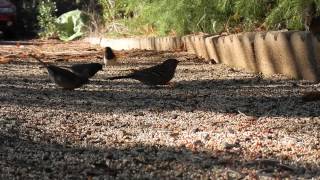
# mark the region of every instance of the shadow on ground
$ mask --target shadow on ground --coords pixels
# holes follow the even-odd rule
[[[199,152],[190,150],[184,147],[170,147],[158,145],[136,144],[127,145],[122,148],[96,147],[85,148],[70,144],[46,143],[46,139],[50,142],[50,137],[43,137],[43,141],[34,141],[30,139],[21,139],[18,132],[0,132],[1,157],[0,161],[2,168],[0,171],[0,177],[5,179],[9,178],[52,179],[88,179],[92,177],[105,178],[126,178],[130,177],[134,179],[175,178],[194,179],[210,177],[218,179],[221,178],[230,178],[241,179],[245,177],[249,177],[253,178],[258,175],[260,176],[289,177],[292,175],[296,177],[305,176],[306,170],[303,165],[296,164],[286,160],[280,163],[281,160],[265,159],[250,161],[245,161],[240,158],[242,153],[236,153],[231,149],[224,151]],[[309,169],[307,173],[311,176],[319,175],[320,169]],[[243,173],[245,169],[250,170],[255,170],[258,174],[254,176],[247,173]],[[4,155],[9,157],[4,158]]]
[[[206,111],[226,113],[243,113],[247,115],[260,117],[264,116],[275,117],[279,116],[292,117],[313,117],[320,116],[320,102],[303,102],[301,98],[302,93],[314,90],[315,88],[312,84],[295,81],[273,81],[254,78],[248,79],[212,80],[202,80],[182,81],[176,82],[175,87],[151,88],[135,81],[119,80],[121,81],[108,81],[101,78],[92,80],[90,84],[74,91],[65,91],[58,88],[48,80],[45,75],[35,75],[28,77],[10,77],[0,76],[0,99],[3,105],[7,104],[24,106],[47,107],[54,107],[58,109],[73,110],[84,112],[108,112],[119,111],[124,113],[139,110],[149,110],[156,109],[159,111],[165,111],[180,110],[188,112],[197,111]]]
[[[1,122],[4,128],[0,130],[0,179],[11,179],[20,177],[26,179],[88,179],[95,177],[102,179],[126,178],[139,179],[159,179],[163,178],[172,179],[199,179],[209,177],[216,179],[229,178],[240,179],[246,177],[252,178],[250,172],[256,172],[260,175],[268,175],[272,174],[278,177],[312,177],[319,176],[320,169],[316,163],[306,165],[288,158],[281,158],[280,153],[266,154],[266,159],[249,162],[242,159],[245,149],[238,146],[226,148],[222,150],[198,148],[198,144],[194,144],[190,147],[181,146],[177,147],[161,145],[157,142],[147,143],[128,142],[124,137],[117,140],[112,139],[111,145],[106,142],[110,136],[103,133],[104,141],[96,143],[81,137],[73,137],[79,141],[67,138],[80,135],[74,135],[71,128],[74,123],[83,123],[87,125],[85,130],[87,134],[92,124],[83,121],[82,116],[76,121],[69,121],[70,129],[63,129],[64,126],[46,131],[46,124],[36,125],[42,121],[51,121],[51,115],[58,116],[52,120],[58,120],[60,111],[69,112],[84,112],[90,115],[94,113],[109,113],[111,119],[112,114],[130,114],[133,118],[135,112],[140,111],[160,112],[181,111],[188,113],[198,111],[231,114],[243,114],[247,116],[266,117],[287,117],[299,119],[292,124],[295,133],[302,131],[299,125],[300,118],[320,116],[320,102],[303,102],[301,98],[302,94],[316,89],[316,85],[304,81],[284,80],[270,80],[257,77],[249,78],[235,76],[231,78],[219,79],[204,79],[199,76],[192,78],[192,73],[201,73],[201,69],[193,70],[185,62],[181,75],[173,80],[177,84],[173,87],[151,88],[136,81],[127,80],[111,81],[104,80],[109,74],[99,74],[87,85],[74,91],[65,91],[58,88],[49,81],[46,73],[39,73],[39,69],[34,69],[34,64],[27,62],[20,63],[29,66],[0,67],[0,106],[4,117],[0,117]],[[45,119],[39,114],[30,120],[34,125],[29,127],[27,114],[36,113],[37,107],[42,111],[47,113]],[[303,128],[318,131],[311,123],[304,123]],[[122,122],[119,118],[116,126],[112,127],[121,130]],[[186,80],[182,77],[187,70],[191,77]],[[125,123],[130,127],[132,122],[130,118]],[[17,111],[10,114],[13,107]],[[54,131],[65,131],[61,134]],[[25,110],[29,113],[19,113]],[[108,119],[102,119],[103,124]],[[78,126],[78,132],[83,130]],[[60,125],[63,121],[55,122]],[[288,131],[283,128],[282,133]],[[255,159],[263,157],[252,157]]]

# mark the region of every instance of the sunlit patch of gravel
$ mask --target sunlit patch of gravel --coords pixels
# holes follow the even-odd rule
[[[303,102],[300,95],[318,89],[319,85],[306,81],[292,80],[280,75],[269,77],[248,73],[219,64],[208,64],[187,53],[181,53],[142,51],[130,51],[125,58],[121,58],[119,65],[109,67],[98,73],[88,85],[74,91],[63,91],[49,81],[45,69],[39,67],[38,63],[29,58],[15,60],[8,64],[0,64],[0,179],[156,179],[251,179],[286,178],[291,179],[320,178],[320,102]],[[132,69],[147,67],[173,57],[181,61],[178,67],[172,86],[156,88],[146,86],[134,80],[106,81],[106,77],[128,73]],[[61,65],[69,65],[76,62],[59,62],[54,63]],[[102,62],[101,57],[89,61]]]

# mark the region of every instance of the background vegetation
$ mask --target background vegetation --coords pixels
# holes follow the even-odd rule
[[[320,0],[174,0],[163,0],[159,1],[155,0],[51,0],[56,3],[57,11],[53,12],[41,12],[41,8],[38,8],[37,15],[54,13],[50,17],[57,16],[67,11],[72,10],[77,8],[85,11],[92,17],[91,30],[101,32],[107,35],[121,35],[125,36],[132,35],[180,35],[203,32],[208,33],[221,33],[223,32],[232,33],[247,31],[277,30],[281,29],[298,30],[303,30],[303,11],[307,5],[314,1],[320,6]],[[23,3],[27,7],[31,4],[34,6],[39,6],[43,0],[34,0],[32,1],[15,1],[20,4]],[[36,19],[37,31],[43,26],[41,20],[36,18],[28,18],[33,20]],[[22,8],[24,12],[28,12],[28,8]]]
[[[115,22],[121,23],[127,27],[130,33],[163,35],[174,34],[183,35],[183,34],[203,32],[208,33],[219,33],[223,32],[232,33],[247,31],[276,30],[282,29],[299,30],[303,30],[303,19],[304,9],[314,0],[178,0],[174,1],[170,0],[164,0],[160,1],[152,0],[116,0],[113,7],[104,5],[102,9],[102,13],[106,23]],[[108,4],[111,0],[99,0],[99,4]],[[119,12],[125,13],[121,18],[117,18]],[[315,0],[316,4],[320,5],[319,0]]]
[[[37,20],[38,20],[38,24],[40,29],[39,34],[40,36],[45,38],[54,37],[58,32],[57,27],[55,21],[56,17],[55,14],[56,10],[57,12],[56,3],[50,0],[44,0],[39,3],[37,11],[38,11]]]

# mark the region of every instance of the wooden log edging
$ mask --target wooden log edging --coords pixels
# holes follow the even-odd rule
[[[177,36],[159,37],[128,38],[116,39],[92,38],[87,38],[86,41],[92,44],[97,44],[103,47],[108,46],[116,50],[121,50],[140,49],[162,51],[170,51],[181,50],[186,51],[206,60],[213,60],[218,63],[222,63],[236,68],[240,68],[250,72],[260,72],[265,75],[282,74],[295,79],[304,79],[314,81],[319,81],[320,65],[320,43],[317,38],[309,33],[301,31],[269,31],[271,32],[243,33],[226,36],[196,35],[189,35],[181,37]]]
[[[103,47],[109,46],[113,49],[118,50],[129,50],[134,49],[149,50],[166,51],[173,50],[183,50],[187,50],[183,48],[184,46],[184,42],[183,42],[181,37],[171,36],[169,37],[154,37],[132,38],[126,38],[112,39],[93,37],[86,38],[84,41],[88,42],[92,44],[99,45]]]

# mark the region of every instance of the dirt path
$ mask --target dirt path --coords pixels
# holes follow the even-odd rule
[[[262,179],[287,177],[291,179],[300,178],[320,178],[320,102],[303,102],[300,95],[317,89],[319,85],[304,81],[294,81],[281,76],[275,76],[267,78],[247,73],[220,65],[204,64],[192,55],[181,53],[142,51],[121,52],[120,65],[112,66],[97,74],[89,84],[74,91],[62,91],[49,81],[45,70],[34,60],[28,57],[28,52],[32,52],[36,49],[44,53],[47,61],[62,65],[69,65],[79,61],[102,62],[102,49],[79,42],[63,44],[58,42],[40,43],[34,42],[30,44],[1,45],[0,52],[2,60],[0,67],[0,179],[158,179],[162,178],[175,179],[225,179],[258,178]],[[182,61],[178,67],[176,76],[173,80],[175,88],[150,88],[133,80],[106,81],[105,78],[113,75],[126,73],[133,69],[152,65],[170,57],[175,57]]]

